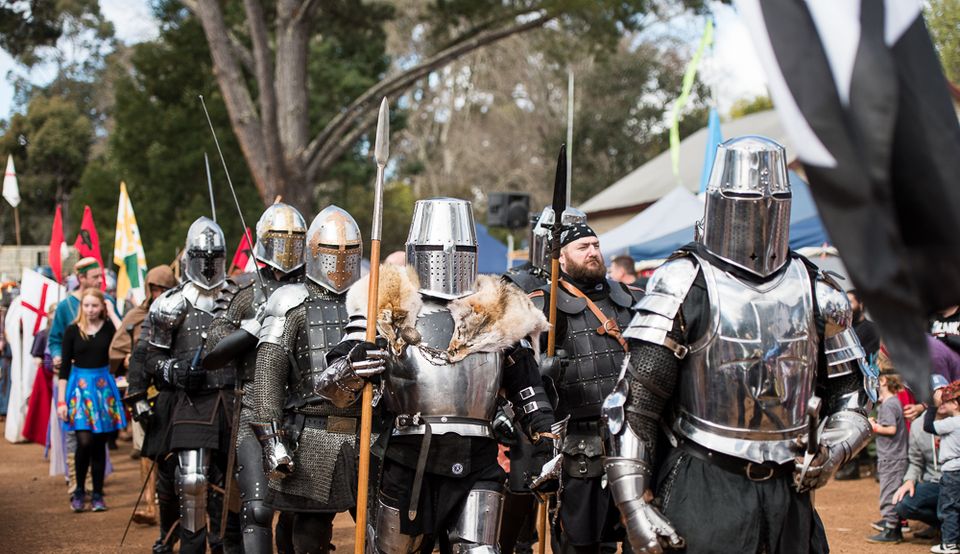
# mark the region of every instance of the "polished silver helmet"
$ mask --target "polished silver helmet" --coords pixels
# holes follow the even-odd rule
[[[330,205],[317,214],[307,232],[306,276],[317,284],[337,294],[343,293],[360,278],[362,253],[362,240],[359,228],[355,220],[348,212],[334,205]]]
[[[706,192],[705,212],[700,240],[709,251],[727,261],[762,277],[772,274],[788,262],[791,192],[786,169],[787,162],[784,147],[769,138],[757,136],[745,136],[729,140],[719,145]]]
[[[471,292],[477,275],[478,267],[476,229],[470,202],[453,198],[435,198],[416,202],[406,245],[406,263],[414,268],[419,279],[421,293],[431,296],[448,299],[461,297]]]
[[[529,261],[531,265],[540,270],[549,273],[551,266],[551,256],[550,247],[551,229],[554,222],[554,209],[550,206],[546,206],[531,229],[529,252]],[[586,223],[587,218],[585,213],[576,208],[568,207],[563,211],[561,219],[561,227],[578,223]]]
[[[222,284],[226,277],[226,248],[224,235],[220,227],[212,220],[206,217],[201,217],[192,223],[187,234],[184,253],[184,275],[197,286],[210,291]]]
[[[263,213],[256,226],[256,245],[254,249],[254,256],[260,262],[268,265],[284,273],[288,273],[304,265],[304,259],[305,237],[307,229],[306,223],[303,217],[297,209],[284,203],[275,203],[267,208]]]

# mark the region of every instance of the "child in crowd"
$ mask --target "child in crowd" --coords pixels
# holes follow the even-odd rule
[[[882,520],[875,525],[882,529],[879,534],[868,537],[869,542],[896,543],[902,540],[901,523],[895,508],[894,495],[901,484],[908,465],[908,435],[902,408],[898,395],[904,388],[898,375],[888,372],[880,375],[880,403],[877,418],[869,418],[876,436],[877,468],[880,485],[880,494],[879,503]]]
[[[934,393],[934,401],[948,417],[936,420],[936,410],[927,410],[924,417],[924,431],[941,436],[940,447],[941,474],[938,504],[938,512],[941,522],[941,543],[931,548],[931,552],[938,554],[960,554],[960,496],[960,400],[960,379],[939,390]]]

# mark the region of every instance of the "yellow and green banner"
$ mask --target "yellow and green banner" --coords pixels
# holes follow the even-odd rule
[[[681,93],[674,105],[672,116],[670,135],[670,146],[673,171],[678,180],[680,175],[679,166],[680,149],[679,126],[680,115],[688,100],[701,59],[706,48],[712,45],[713,37],[713,19],[708,17],[704,32],[691,60],[688,64],[683,80]]]
[[[138,304],[144,300],[147,292],[145,282],[147,266],[139,230],[125,183],[121,181],[119,198],[114,250],[114,263],[118,268],[117,299],[121,304],[127,297],[127,293],[131,294],[133,303]]]

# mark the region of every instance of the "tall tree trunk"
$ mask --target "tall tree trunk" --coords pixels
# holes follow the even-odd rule
[[[294,15],[301,3],[297,0],[280,0],[277,7],[278,13],[276,40],[277,45],[276,82],[278,102],[280,140],[289,160],[299,158],[304,150],[309,139],[308,116],[307,59],[309,35],[307,25]]]

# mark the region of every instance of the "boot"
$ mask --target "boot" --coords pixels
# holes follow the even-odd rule
[[[149,525],[155,525],[157,522],[157,513],[155,492],[156,488],[155,472],[151,472],[152,461],[145,458],[140,458],[140,468],[141,480],[149,479],[145,487],[142,499],[138,507],[133,516],[133,521],[140,524]]]
[[[868,542],[877,543],[884,543],[893,544],[902,542],[903,538],[900,526],[898,524],[894,526],[885,526],[883,531],[866,539]]]

